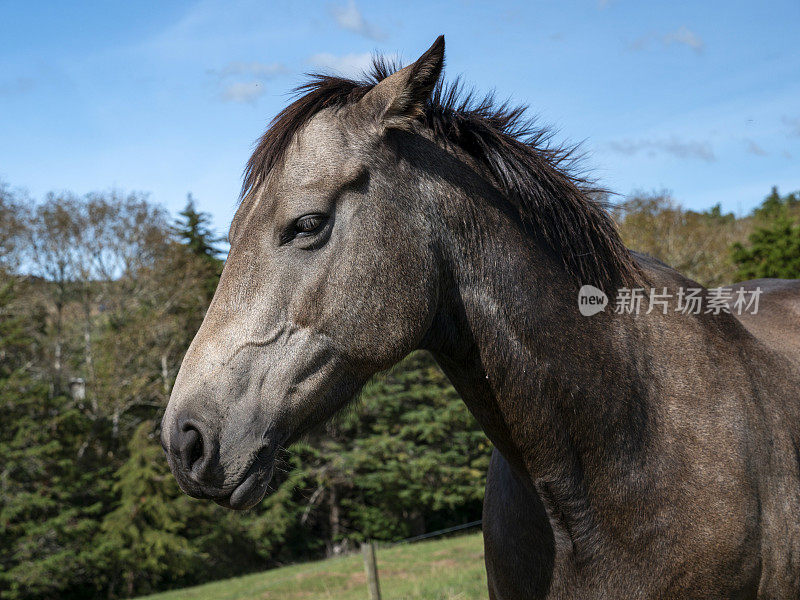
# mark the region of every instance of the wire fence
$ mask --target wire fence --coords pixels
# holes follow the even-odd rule
[[[284,567],[292,572],[283,577],[271,579],[265,585],[260,587],[260,591],[267,592],[272,588],[288,582],[311,577],[329,571],[342,561],[353,558],[359,554],[363,556],[366,579],[366,587],[368,591],[370,600],[381,600],[380,579],[380,573],[377,560],[377,552],[391,549],[403,545],[407,545],[477,528],[482,525],[482,520],[478,520],[391,542],[373,541],[369,540],[364,542],[359,549],[350,550],[326,559],[304,563],[298,563]]]
[[[405,544],[410,544],[421,541],[426,540],[477,527],[482,525],[482,520],[477,520],[472,522],[426,533],[390,543],[384,543],[368,541],[364,542],[361,549],[365,568],[367,588],[369,591],[370,600],[381,600],[380,582],[379,571],[376,556],[376,547],[380,547],[386,549]]]
[[[482,525],[482,520],[479,520],[471,522],[419,535],[393,542],[377,542],[377,546],[387,548],[402,544],[411,543],[448,534],[454,532],[477,527]]]

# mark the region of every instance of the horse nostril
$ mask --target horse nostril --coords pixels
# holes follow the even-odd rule
[[[203,438],[199,430],[193,425],[189,424],[185,424],[179,434],[179,453],[182,461],[187,471],[193,472],[201,470],[204,454],[204,443]]]
[[[179,415],[170,422],[170,433],[167,437],[168,459],[170,467],[182,489],[194,497],[212,497],[207,495],[217,493],[222,475],[219,465],[219,444],[213,428],[206,425],[193,415]]]

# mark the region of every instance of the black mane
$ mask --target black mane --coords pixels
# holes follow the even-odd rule
[[[486,168],[496,185],[510,201],[525,224],[562,258],[566,267],[578,282],[592,284],[612,292],[616,286],[636,284],[641,278],[640,272],[620,238],[615,225],[602,202],[596,199],[606,191],[597,187],[576,169],[577,146],[552,145],[553,132],[549,128],[537,126],[534,119],[526,117],[527,107],[496,102],[492,93],[479,99],[471,92],[465,93],[459,79],[447,85],[440,78],[420,119],[442,143],[457,146]],[[336,108],[357,102],[378,83],[399,69],[399,65],[376,56],[370,71],[359,81],[323,74],[312,74],[308,81],[294,90],[299,97],[275,117],[257,145],[245,168],[241,198],[253,191],[282,158],[296,133],[317,113],[326,108]]]

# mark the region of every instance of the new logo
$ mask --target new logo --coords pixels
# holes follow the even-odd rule
[[[584,316],[591,316],[603,311],[608,304],[608,297],[603,291],[591,285],[585,285],[580,288],[578,296],[578,306],[580,313]]]

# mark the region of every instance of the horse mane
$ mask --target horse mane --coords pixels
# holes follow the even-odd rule
[[[595,285],[613,294],[615,287],[635,285],[642,280],[642,274],[622,240],[604,202],[599,199],[607,193],[578,169],[581,156],[577,146],[552,144],[554,130],[537,125],[535,118],[527,117],[527,106],[496,102],[493,93],[479,98],[471,91],[465,92],[459,78],[447,85],[440,78],[419,119],[442,144],[457,146],[484,167],[532,235],[538,235],[551,250],[562,259],[568,271],[578,283]],[[370,70],[359,81],[326,74],[311,74],[308,81],[295,89],[297,99],[278,113],[260,139],[245,168],[241,199],[253,191],[284,156],[295,134],[316,114],[325,108],[338,108],[357,102],[378,83],[402,67],[398,64],[376,55]]]

